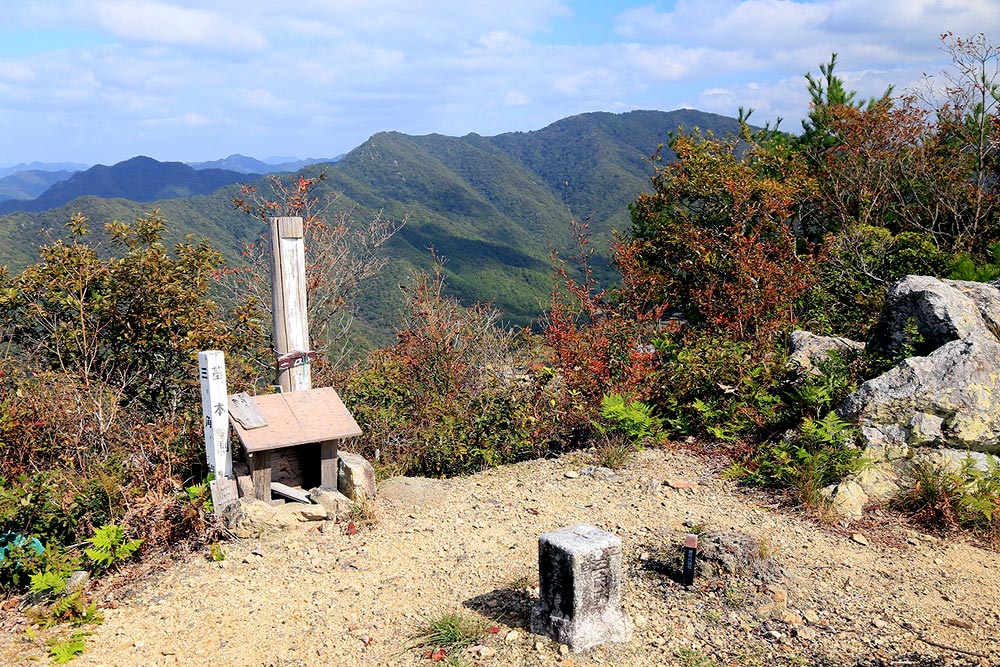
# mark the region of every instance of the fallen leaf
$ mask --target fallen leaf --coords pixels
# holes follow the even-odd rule
[[[353,535],[357,534],[358,530],[353,520],[348,522],[348,523],[345,529],[345,534],[349,536],[353,536]]]
[[[442,661],[447,658],[448,654],[444,648],[438,648],[432,652],[430,659],[434,662],[438,662]]]
[[[496,626],[491,626],[486,629],[486,632],[490,634],[498,634],[500,631],[500,627]]]

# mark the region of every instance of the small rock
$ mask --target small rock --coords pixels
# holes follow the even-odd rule
[[[785,608],[774,609],[771,615],[774,619],[782,622],[788,625],[795,627],[803,625],[802,619],[799,615],[792,612]]]
[[[89,581],[90,573],[84,570],[79,570],[72,573],[72,574],[66,582],[64,590],[64,594],[68,596],[83,590]]]
[[[645,628],[648,622],[644,615],[635,615],[633,620],[635,627],[640,629]]]
[[[579,473],[571,470],[564,473],[564,477],[571,479],[579,477]]]
[[[317,504],[287,503],[280,508],[280,512],[293,516],[296,520],[301,522],[320,521],[326,521],[328,518],[327,510],[321,505]]]
[[[819,617],[817,613],[811,609],[803,611],[803,617],[805,621],[811,624],[815,624],[819,623]]]
[[[365,459],[359,455],[340,450],[338,468],[338,491],[351,500],[361,502],[374,499],[376,494],[376,487],[373,466]]]
[[[507,643],[516,643],[520,638],[520,634],[516,630],[512,630],[505,635],[504,640]]]
[[[685,480],[669,479],[664,483],[669,487],[674,489],[694,491],[696,486],[693,482]]]
[[[817,635],[817,631],[810,627],[804,625],[802,626],[797,626],[795,629],[795,634],[800,638],[806,640],[811,640],[815,639]]]
[[[868,540],[861,533],[855,533],[851,535],[852,542],[853,541],[864,546],[868,546],[869,544]]]
[[[560,644],[559,649],[560,656],[561,655],[566,656],[569,654],[570,650],[567,644]]]
[[[533,647],[535,651],[542,651],[544,648],[544,643],[541,641],[536,641]]]

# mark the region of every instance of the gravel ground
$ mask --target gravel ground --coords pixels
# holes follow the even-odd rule
[[[129,571],[94,593],[104,610],[105,623],[91,628],[85,653],[71,665],[191,665],[276,666],[432,665],[414,639],[430,619],[455,610],[482,619],[496,631],[484,635],[479,652],[452,656],[453,665],[682,665],[696,667],[807,665],[1000,665],[1000,573],[994,554],[961,538],[944,539],[916,532],[878,513],[861,525],[823,525],[796,511],[779,507],[770,496],[747,492],[724,480],[702,460],[683,452],[657,450],[638,453],[626,468],[612,475],[591,472],[585,453],[519,464],[453,480],[396,478],[380,485],[377,523],[348,536],[343,524],[309,523],[292,530],[224,544],[225,562],[211,562],[205,553],[192,554],[142,578]],[[539,534],[581,522],[594,524],[621,537],[624,547],[624,605],[635,626],[632,642],[607,645],[577,654],[527,630],[530,608],[537,596],[537,539]],[[693,530],[734,531],[757,539],[778,573],[763,581],[748,573],[704,572],[689,589],[674,581],[684,535]],[[0,664],[46,663],[43,639],[28,637],[6,611]]]

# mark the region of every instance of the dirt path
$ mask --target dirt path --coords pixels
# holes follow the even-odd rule
[[[411,641],[428,618],[453,610],[482,616],[501,629],[485,637],[487,657],[462,656],[465,665],[768,665],[989,665],[1000,652],[1000,573],[995,554],[961,541],[946,541],[883,523],[880,527],[821,528],[800,514],[770,506],[767,496],[746,493],[707,470],[703,462],[679,451],[641,451],[627,468],[612,477],[580,473],[588,463],[583,453],[511,466],[452,481],[391,479],[380,488],[378,525],[347,536],[340,525],[303,524],[303,529],[225,545],[226,561],[211,563],[204,554],[193,555],[152,578],[123,588],[104,604],[106,622],[94,628],[85,652],[73,665],[200,665],[269,666],[430,665]],[[580,522],[592,523],[622,537],[625,553],[625,607],[637,626],[631,643],[606,645],[582,654],[562,654],[559,645],[526,630],[537,583],[537,535]],[[785,576],[769,584],[741,576],[700,578],[690,591],[673,582],[665,570],[678,561],[677,547],[691,526],[737,531],[760,539]],[[4,638],[0,658],[14,664],[46,661],[38,645],[18,634]],[[694,490],[672,488],[666,480],[695,482]]]

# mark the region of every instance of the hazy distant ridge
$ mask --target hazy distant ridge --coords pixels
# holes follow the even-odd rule
[[[151,158],[140,156],[109,166],[97,165],[54,184],[35,199],[27,201],[12,201],[0,202],[0,214],[16,211],[45,211],[68,203],[79,197],[90,195],[105,198],[121,198],[139,202],[148,202],[164,199],[186,197],[213,192],[221,187],[246,180],[246,174],[217,169],[196,170],[181,162],[159,162]]]
[[[233,154],[226,158],[210,161],[185,163],[197,170],[214,169],[222,169],[247,174],[255,174],[262,175],[280,172],[287,172],[296,171],[310,165],[321,163],[332,163],[338,161],[343,155],[333,158],[315,158],[299,159],[274,163],[259,160],[255,158],[237,154]]]

